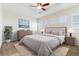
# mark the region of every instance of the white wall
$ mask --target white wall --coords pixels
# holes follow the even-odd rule
[[[2,39],[2,8],[0,3],[0,47],[1,49]]]
[[[12,39],[15,40],[16,40],[16,34],[17,30],[24,29],[22,30],[27,30],[29,28],[18,28],[18,19],[21,18],[25,19],[30,21],[30,28],[29,29],[33,31],[33,33],[37,31],[37,23],[35,19],[31,18],[26,16],[24,12],[24,14],[18,13],[20,14],[16,14],[16,12],[14,12],[11,10],[6,10],[4,7],[3,10],[3,29],[5,25],[8,26],[12,26],[13,28],[13,35]],[[28,11],[27,10],[27,12],[28,12]],[[3,38],[4,40],[4,37]]]
[[[40,21],[41,25],[38,25],[38,31],[42,28],[49,26],[53,26],[51,27],[55,26],[54,27],[58,26],[56,27],[60,26],[73,27],[71,26],[72,24],[71,23],[72,19],[72,15],[77,14],[79,14],[79,5],[77,6],[75,6],[71,8],[65,9],[67,10],[63,10],[54,14],[52,14],[52,13],[48,15],[41,18],[40,19],[38,23],[39,23]],[[79,45],[79,29],[75,29],[75,33],[73,33],[73,36],[76,37],[76,45]],[[63,17],[61,16],[66,16],[66,22],[61,24],[62,23],[59,23],[57,19],[60,17]],[[46,25],[44,24],[47,23]],[[42,22],[42,23],[41,24],[41,22]],[[40,26],[41,26],[41,27],[40,28]]]

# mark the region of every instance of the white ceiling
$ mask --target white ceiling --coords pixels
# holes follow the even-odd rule
[[[7,4],[3,4],[3,8],[6,10],[13,12],[14,12],[19,15],[24,16],[24,15],[28,17],[35,18],[39,18],[51,13],[55,13],[64,9],[72,7],[76,5],[77,5],[79,4],[71,3],[51,3],[47,8],[46,6],[46,11],[44,11],[40,10],[35,7],[30,7],[30,5],[35,5],[35,3],[5,3]]]

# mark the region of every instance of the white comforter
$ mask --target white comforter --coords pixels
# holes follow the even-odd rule
[[[23,43],[34,51],[39,55],[43,56],[46,55],[44,56],[49,55],[52,53],[52,49],[56,47],[60,44],[61,44],[61,39],[59,37],[53,36],[54,37],[47,36],[43,35],[45,36],[41,35],[30,35],[26,36],[19,42]]]

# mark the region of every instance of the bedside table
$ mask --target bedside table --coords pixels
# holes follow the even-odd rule
[[[65,40],[65,44],[71,45],[75,45],[75,37],[66,37]]]

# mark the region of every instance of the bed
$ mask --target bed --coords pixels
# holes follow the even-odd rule
[[[46,56],[51,55],[52,52],[53,54],[52,50],[58,46],[62,44],[63,44],[65,36],[66,36],[66,27],[49,27],[45,28],[45,34],[41,35],[37,34],[25,36],[20,40],[20,43],[22,43],[26,46],[27,46],[32,50],[38,54],[36,55],[42,56]],[[60,35],[57,33],[61,32],[61,35]]]

